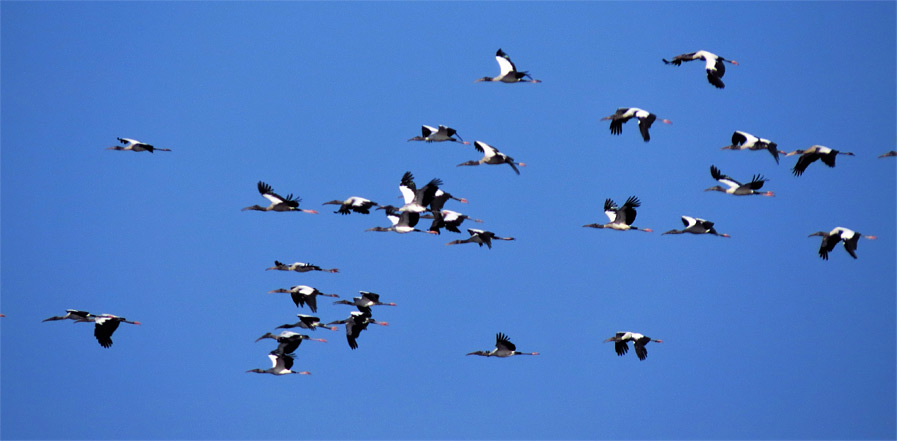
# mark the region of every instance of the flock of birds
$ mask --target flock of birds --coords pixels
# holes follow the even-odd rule
[[[484,221],[444,207],[451,200],[466,204],[466,199],[453,196],[442,188],[443,182],[435,177],[419,188],[409,170],[399,180],[399,192],[403,200],[402,206],[382,205],[360,196],[331,200],[321,205],[339,205],[335,212],[345,216],[353,213],[370,214],[372,210],[383,210],[391,225],[370,227],[367,231],[404,233],[417,232],[439,236],[442,229],[461,234],[460,227],[465,220],[480,223]],[[311,331],[321,328],[337,331],[336,325],[344,325],[348,346],[354,351],[361,333],[371,324],[387,326],[386,322],[373,319],[373,306],[396,306],[395,302],[381,302],[378,293],[361,291],[353,300],[337,300],[332,303],[355,306],[349,317],[324,324],[318,317],[297,313],[298,322],[280,325],[276,329],[302,328]],[[818,160],[829,167],[834,167],[837,155],[855,156],[850,152],[844,152],[820,145],[789,152],[779,151],[776,142],[742,131],[735,131],[726,150],[766,150],[779,164],[780,156],[800,155],[792,170],[794,176],[801,176],[811,164]],[[280,334],[266,333],[256,340],[274,339],[278,346],[267,354],[272,366],[266,369],[252,369],[247,372],[281,375],[311,373],[307,371],[292,371],[296,352],[303,340],[327,341],[284,329]],[[94,323],[94,334],[101,347],[111,348],[113,334],[121,323],[141,324],[112,314],[95,314],[69,308],[64,315],[47,318],[43,321],[71,320],[75,323]],[[653,232],[651,228],[640,228],[633,225],[641,203],[637,196],[630,196],[621,206],[609,198],[605,200],[604,210],[609,222],[583,225],[588,228]],[[684,62],[703,60],[708,83],[720,89],[724,88],[725,62],[738,66],[738,62],[701,50],[662,60],[665,64],[679,66]],[[768,180],[756,173],[746,184],[724,174],[714,165],[710,165],[711,178],[722,184],[705,189],[736,196],[755,195],[773,197],[773,191],[759,191]],[[270,204],[245,206],[244,211],[301,212],[318,215],[318,210],[300,208],[301,198],[292,194],[281,196],[263,181],[258,181],[257,190]],[[650,141],[650,130],[658,115],[636,107],[618,108],[615,113],[600,120],[610,122],[611,135],[620,135],[624,124],[635,118],[644,142]],[[819,256],[826,260],[837,245],[841,242],[848,254],[855,259],[858,239],[876,239],[840,226],[827,232],[819,231],[808,236],[822,236]],[[638,333],[621,330],[603,342],[614,342],[614,352],[620,356],[628,354],[630,341],[639,360],[647,359],[646,344],[663,342]],[[507,54],[499,48],[495,57],[500,68],[498,76],[480,78],[475,82],[541,83],[527,72],[518,70]],[[457,166],[496,165],[507,164],[518,176],[525,165],[482,141],[474,141],[473,146],[484,157],[462,163]],[[268,293],[288,293],[296,307],[308,307],[312,313],[317,313],[317,297],[340,297],[306,285],[296,285],[289,288],[274,289]],[[423,125],[420,134],[407,141],[448,142],[471,145],[460,137],[455,129],[442,125],[435,127]],[[665,231],[661,234],[705,234],[727,237],[731,236],[716,231],[713,222],[693,216],[682,216],[683,229]],[[539,352],[520,352],[505,334],[498,332],[493,350],[471,352],[466,355],[504,358],[516,355],[539,355]],[[450,241],[446,245],[472,243],[490,248],[495,240],[514,241],[514,237],[503,237],[484,229],[467,228],[468,238]],[[276,260],[274,266],[265,269],[303,273],[312,271],[338,273],[338,268],[324,268],[308,263],[296,262],[289,265]],[[121,144],[107,149],[140,152],[172,151],[128,138],[117,138]],[[433,221],[426,230],[416,228],[421,218]],[[897,157],[897,151],[889,151],[878,158]],[[659,119],[662,123],[671,124],[669,119]]]

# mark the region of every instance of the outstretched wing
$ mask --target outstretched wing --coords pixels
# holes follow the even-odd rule
[[[511,60],[509,56],[500,49],[499,48],[496,54],[496,59],[500,67],[500,76],[506,75],[517,70],[515,65]]]

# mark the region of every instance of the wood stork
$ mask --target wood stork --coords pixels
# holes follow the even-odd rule
[[[70,319],[76,322],[92,322],[96,316],[85,311],[76,310],[72,309],[67,309],[65,316],[56,316],[45,319],[42,322]]]
[[[347,199],[342,201],[338,200],[334,200],[327,202],[325,202],[321,205],[340,205],[340,208],[333,213],[339,213],[343,215],[348,215],[353,211],[357,213],[365,214],[369,214],[371,207],[378,206],[378,204],[368,199],[356,196],[352,196]]]
[[[474,145],[476,150],[484,154],[483,158],[476,160],[471,160],[457,165],[460,166],[476,166],[482,164],[489,164],[493,165],[508,164],[518,176],[520,173],[517,166],[523,167],[526,163],[515,162],[514,159],[501,152],[497,149],[481,141],[475,141]]]
[[[423,125],[422,128],[422,136],[415,136],[407,141],[443,142],[446,141],[457,142],[463,144],[468,144],[470,143],[462,140],[455,129],[440,124],[437,129],[431,126]]]
[[[628,342],[632,341],[639,360],[646,360],[647,354],[646,345],[651,342],[662,343],[662,340],[652,339],[639,333],[627,332],[616,332],[616,335],[603,341],[606,343],[611,341],[615,342],[615,351],[619,357],[627,353],[629,349]]]
[[[685,62],[696,60],[704,60],[708,81],[716,87],[722,89],[725,85],[721,79],[725,73],[725,68],[724,61],[738,66],[738,62],[726,59],[704,50],[699,51],[675,56],[672,61],[662,59],[665,64],[672,64],[678,66],[684,61]]]
[[[477,243],[481,248],[484,244],[491,249],[492,245],[492,240],[499,240],[512,241],[517,239],[510,237],[504,237],[496,236],[494,232],[477,229],[470,229],[466,229],[470,235],[469,238],[462,240],[457,240],[446,243],[446,245],[453,245],[467,243]]]
[[[297,327],[307,329],[314,331],[316,328],[321,327],[332,331],[336,331],[338,329],[335,327],[329,327],[321,323],[318,317],[302,314],[297,314],[297,317],[301,320],[292,324],[288,324],[280,325],[274,329],[289,329]]]
[[[609,198],[605,200],[604,207],[605,213],[609,219],[609,223],[601,224],[594,223],[582,226],[585,227],[604,229],[611,229],[623,231],[630,230],[637,230],[647,232],[652,232],[653,230],[649,228],[639,228],[631,225],[634,221],[637,214],[635,208],[640,207],[640,200],[635,196],[630,196],[623,205],[622,207],[618,206],[614,201]]]
[[[394,232],[402,234],[413,232],[420,232],[430,234],[438,234],[431,231],[425,231],[415,228],[419,221],[420,217],[420,213],[412,211],[406,211],[402,212],[399,208],[389,205],[378,207],[378,209],[386,210],[386,215],[391,223],[390,227],[373,227],[364,231],[390,232]]]
[[[889,157],[897,157],[897,151],[893,150],[888,152],[887,152],[877,157],[880,158],[878,159]]]
[[[413,175],[410,171],[406,171],[401,180],[399,188],[404,200],[404,205],[398,210],[402,212],[409,211],[419,213],[424,212],[431,203],[443,182],[438,178],[433,179],[423,187],[418,189],[414,181]]]
[[[849,229],[842,227],[837,227],[829,232],[819,231],[809,235],[808,237],[818,236],[822,236],[822,242],[819,251],[819,256],[824,260],[828,260],[828,255],[835,247],[839,241],[843,242],[845,250],[855,259],[857,259],[856,251],[858,241],[861,237],[873,240],[878,238],[876,236],[864,235]]]
[[[468,199],[461,197],[457,197],[439,188],[434,194],[434,196],[429,205],[431,212],[437,212],[442,210],[446,202],[450,199],[455,200],[461,203],[468,203]]]
[[[507,54],[502,51],[502,49],[498,49],[495,56],[500,68],[500,75],[493,77],[486,76],[474,81],[479,82],[485,81],[488,82],[495,82],[514,83],[523,82],[540,83],[542,80],[535,79],[526,72],[528,71],[518,71],[516,67]]]
[[[264,373],[276,375],[298,374],[305,375],[310,375],[310,371],[303,371],[299,372],[290,370],[294,363],[294,357],[289,355],[283,354],[279,355],[273,352],[268,355],[268,356],[272,363],[272,367],[267,369],[253,369],[246,371],[247,373],[251,372],[258,373]]]
[[[111,347],[113,343],[111,337],[114,332],[118,328],[120,323],[125,323],[137,325],[142,324],[137,321],[129,321],[122,317],[120,317],[110,314],[102,314],[94,317],[93,321],[95,324],[94,334],[97,340],[102,347],[107,348]]]
[[[640,131],[644,141],[648,142],[650,138],[649,130],[651,126],[657,119],[656,115],[645,110],[633,107],[627,108],[618,108],[615,114],[602,118],[600,121],[611,120],[610,127],[611,134],[620,135],[622,132],[622,125],[632,118],[636,118],[639,126]],[[673,124],[669,119],[661,119],[660,121],[667,124]]]
[[[432,210],[430,214],[420,215],[423,218],[433,219],[429,230],[439,234],[442,227],[449,231],[457,233],[460,233],[460,226],[464,220],[470,220],[475,222],[482,223],[482,219],[476,219],[462,213],[444,209],[440,211],[436,210]]]
[[[518,352],[515,345],[509,340],[508,336],[500,332],[501,333],[496,334],[496,347],[490,351],[477,351],[471,352],[465,355],[473,355],[489,357],[498,357],[503,358],[518,355],[539,355],[539,352]]]
[[[297,307],[304,306],[307,304],[312,313],[317,313],[316,296],[339,297],[337,294],[324,293],[312,287],[304,285],[292,286],[290,289],[278,289],[267,292],[270,293],[289,293],[294,303]]]
[[[344,324],[346,329],[347,342],[352,350],[356,349],[358,345],[356,341],[362,331],[366,329],[369,324],[375,324],[383,326],[388,326],[388,322],[380,322],[367,315],[360,311],[352,311],[347,319],[334,321],[327,324],[328,326],[338,324]]]
[[[663,235],[670,234],[681,234],[685,233],[698,234],[710,234],[728,238],[731,236],[727,234],[721,234],[716,231],[714,227],[714,223],[703,219],[686,216],[682,216],[681,221],[686,228],[679,230],[671,230],[661,234]]]
[[[353,297],[353,301],[344,300],[334,301],[333,304],[340,304],[353,305],[359,308],[360,311],[365,312],[366,310],[361,308],[367,308],[368,311],[373,306],[381,305],[388,306],[396,306],[396,304],[392,302],[387,303],[383,302],[380,302],[380,295],[376,293],[364,291],[359,291],[361,296]]]
[[[117,138],[119,142],[125,145],[121,146],[117,145],[106,148],[110,150],[131,151],[137,152],[148,151],[152,153],[155,151],[171,151],[171,149],[165,148],[157,148],[151,145],[133,139],[125,138]]]
[[[763,192],[756,191],[761,188],[768,179],[764,179],[762,175],[755,174],[750,182],[743,184],[726,175],[722,174],[718,168],[711,164],[710,170],[712,177],[719,182],[726,185],[728,187],[716,186],[703,190],[706,191],[718,191],[733,195],[749,195],[774,196],[772,191]]]
[[[809,148],[802,150],[795,150],[786,154],[786,156],[800,155],[797,162],[793,168],[793,174],[796,176],[801,176],[808,166],[817,160],[820,160],[829,167],[835,167],[835,160],[838,155],[854,156],[854,153],[848,152],[843,152],[819,145],[814,145]]]
[[[293,353],[299,347],[303,340],[310,340],[322,342],[328,342],[324,339],[312,338],[310,336],[289,331],[283,331],[278,336],[271,333],[267,333],[258,338],[255,342],[268,338],[276,340],[278,342],[278,346],[272,353],[280,355]]]
[[[313,271],[319,271],[333,273],[338,273],[339,269],[337,268],[325,269],[311,263],[297,262],[290,264],[285,264],[279,261],[275,260],[275,266],[266,268],[266,271],[269,270],[292,271],[302,273]]]
[[[301,198],[297,197],[295,199],[291,193],[286,197],[281,196],[273,192],[271,186],[261,181],[257,183],[258,192],[272,203],[266,207],[255,205],[243,208],[242,211],[250,210],[261,211],[275,211],[279,212],[296,211],[314,214],[319,213],[315,210],[302,209],[298,208]]]
[[[779,154],[786,154],[786,152],[778,150],[776,143],[764,138],[759,138],[746,132],[740,131],[735,131],[732,136],[731,140],[732,144],[721,148],[721,150],[767,150],[774,158],[777,164],[779,163]]]

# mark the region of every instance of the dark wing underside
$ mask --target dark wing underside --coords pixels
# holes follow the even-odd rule
[[[101,346],[108,349],[113,343],[111,339],[111,336],[118,327],[120,323],[118,320],[106,320],[101,323],[97,322],[95,325],[95,330],[94,335]]]

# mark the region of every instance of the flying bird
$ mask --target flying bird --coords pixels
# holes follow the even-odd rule
[[[100,345],[105,348],[111,347],[112,343],[111,337],[121,322],[138,325],[142,323],[135,321],[129,321],[124,318],[109,314],[102,314],[96,315],[83,311],[68,309],[66,315],[62,316],[55,316],[43,320],[43,322],[70,319],[77,323],[82,322],[94,322],[95,325],[94,334]]]
[[[314,214],[318,213],[317,211],[298,208],[301,201],[299,197],[294,198],[291,193],[286,197],[281,196],[273,192],[271,186],[261,181],[257,183],[258,192],[272,203],[266,207],[255,205],[243,208],[242,211],[250,210],[261,211],[274,211],[278,212],[297,211]]]
[[[515,345],[509,340],[508,336],[500,332],[501,333],[496,334],[496,341],[495,348],[490,351],[477,351],[471,352],[465,355],[473,355],[489,357],[498,357],[502,358],[509,357],[516,355],[539,355],[539,352],[518,352]]]
[[[520,173],[517,166],[524,167],[525,163],[515,162],[514,159],[501,152],[497,149],[481,141],[475,141],[474,145],[476,150],[484,154],[483,158],[476,160],[471,160],[457,165],[460,166],[476,166],[482,164],[489,164],[493,165],[504,164],[508,164],[518,176]]]
[[[389,227],[381,227],[379,226],[370,228],[364,231],[390,232],[394,232],[402,234],[413,232],[420,232],[430,234],[438,234],[431,231],[425,231],[415,228],[418,223],[421,216],[419,212],[409,211],[402,211],[398,208],[393,206],[388,205],[377,208],[386,210],[386,215],[391,224]]]
[[[604,229],[604,228],[624,231],[629,230],[638,230],[648,232],[654,231],[649,228],[639,228],[631,225],[634,221],[637,214],[635,208],[640,207],[640,200],[635,196],[630,196],[623,205],[622,207],[618,206],[614,201],[609,198],[605,200],[604,206],[605,214],[609,217],[609,222],[605,224],[601,224],[595,223],[582,226],[585,227]]]
[[[310,340],[322,342],[328,342],[324,339],[312,338],[310,336],[289,331],[283,331],[278,336],[271,333],[267,333],[258,338],[255,342],[268,338],[276,340],[278,342],[278,346],[272,353],[279,355],[291,354],[299,347],[303,340]]]
[[[672,64],[678,66],[684,61],[685,62],[696,60],[704,60],[708,81],[716,87],[722,89],[725,85],[721,79],[725,73],[725,68],[724,61],[738,66],[738,62],[726,59],[715,54],[702,50],[696,52],[678,55],[674,57],[672,61],[662,59],[665,64]]]
[[[348,215],[353,211],[357,213],[365,214],[369,214],[371,208],[378,205],[377,203],[365,198],[356,196],[352,196],[344,201],[334,200],[327,202],[325,202],[321,205],[340,205],[340,208],[333,213],[339,213],[343,215]]]
[[[681,234],[685,233],[698,234],[710,234],[728,238],[731,235],[725,234],[721,234],[716,231],[714,227],[714,223],[703,219],[686,216],[682,216],[681,219],[686,228],[679,230],[671,230],[661,234],[663,235],[668,234]]]
[[[621,332],[616,332],[616,335],[603,341],[606,343],[611,341],[615,342],[615,351],[618,356],[622,356],[629,351],[628,342],[632,341],[639,360],[645,360],[647,356],[647,351],[645,347],[650,342],[662,343],[662,340],[652,339],[639,333],[627,332]]]
[[[294,363],[294,357],[289,355],[283,354],[279,355],[273,352],[268,355],[268,356],[272,363],[272,367],[268,369],[252,369],[245,372],[266,373],[276,375],[298,374],[305,375],[310,375],[310,371],[303,371],[299,372],[290,370]]]
[[[285,264],[279,261],[275,260],[275,266],[266,268],[266,271],[269,270],[292,271],[302,273],[313,271],[320,271],[332,273],[336,273],[340,270],[336,268],[329,269],[325,269],[311,263],[295,262],[291,264]]]
[[[312,331],[319,327],[322,327],[326,329],[330,329],[331,331],[335,331],[338,329],[335,327],[329,327],[321,323],[318,317],[302,314],[297,314],[297,317],[301,320],[297,322],[292,324],[286,324],[278,326],[276,329],[289,329],[298,327],[301,328],[308,329]]]
[[[820,160],[829,167],[835,167],[835,160],[838,155],[854,156],[854,153],[848,152],[843,152],[819,145],[814,145],[809,148],[804,150],[795,150],[786,154],[786,156],[800,155],[797,162],[793,168],[793,174],[796,176],[801,176],[808,166],[817,160]]]
[[[879,159],[889,157],[897,157],[897,151],[893,150],[878,156]]]
[[[764,138],[759,138],[746,132],[740,131],[735,131],[732,136],[731,140],[732,144],[721,148],[721,150],[767,150],[774,158],[777,164],[779,163],[779,154],[786,154],[786,152],[778,150],[776,143]]]
[[[324,293],[312,287],[304,285],[298,285],[290,288],[289,290],[285,289],[278,289],[267,292],[270,293],[289,293],[294,303],[298,307],[308,305],[311,312],[317,313],[316,296],[339,297],[337,294],[332,294]]]
[[[757,191],[769,180],[764,179],[762,175],[757,174],[753,176],[750,182],[743,184],[726,175],[722,174],[718,168],[711,164],[710,170],[712,177],[719,182],[726,185],[726,189],[721,186],[714,186],[703,191],[718,191],[733,195],[750,195],[775,196],[772,191],[762,192]]]
[[[399,188],[405,204],[398,210],[402,212],[409,211],[417,213],[425,212],[431,203],[443,182],[438,178],[433,179],[423,187],[418,189],[414,181],[413,175],[410,171],[406,171],[401,180]],[[380,207],[382,210],[387,208]]]
[[[455,129],[442,125],[437,128],[431,126],[423,125],[422,128],[422,136],[415,136],[407,141],[443,142],[446,141],[457,142],[463,144],[469,144],[469,142],[464,141],[457,135],[457,131]]]
[[[373,306],[379,305],[392,306],[396,306],[396,304],[391,302],[387,303],[379,301],[380,295],[376,293],[364,291],[359,291],[361,296],[353,297],[353,301],[344,300],[334,301],[333,304],[343,304],[356,306],[360,311],[365,312]]]
[[[442,209],[444,210],[431,210],[432,213],[421,215],[421,218],[433,219],[429,230],[439,234],[442,227],[449,231],[457,233],[460,233],[460,226],[464,220],[471,220],[475,222],[482,223],[482,219],[476,219],[464,214],[455,211]]]
[[[388,326],[388,322],[379,322],[360,311],[352,311],[347,319],[334,321],[327,324],[327,326],[338,324],[344,324],[346,329],[347,342],[352,350],[356,349],[358,345],[356,341],[362,331],[366,329],[369,324],[375,324],[383,326]]]
[[[122,146],[117,145],[106,148],[110,150],[131,151],[138,152],[149,151],[151,154],[155,151],[171,151],[171,149],[165,148],[157,148],[151,145],[133,139],[125,138],[116,138],[124,145]]]
[[[499,48],[496,54],[496,59],[500,67],[500,74],[495,77],[486,76],[476,80],[475,82],[480,82],[484,81],[489,82],[497,82],[512,83],[523,82],[540,83],[542,80],[534,79],[525,71],[519,71],[511,60],[509,56],[500,49]]]
[[[496,236],[494,232],[477,229],[471,229],[467,229],[470,236],[469,238],[462,240],[456,240],[446,243],[446,245],[454,245],[468,243],[477,243],[481,248],[484,244],[491,249],[492,245],[492,240],[499,240],[512,241],[517,239],[510,237],[504,237]]]
[[[828,256],[829,252],[833,251],[838,242],[842,242],[846,251],[855,259],[857,259],[856,251],[858,241],[861,237],[874,240],[876,236],[864,235],[849,229],[842,227],[837,227],[829,232],[819,231],[808,236],[809,237],[818,236],[822,236],[822,242],[819,251],[819,256],[824,260],[828,260]]]
[[[656,115],[645,110],[633,107],[628,108],[618,108],[615,114],[602,118],[600,121],[611,120],[610,127],[611,134],[618,135],[622,133],[622,125],[634,117],[637,120],[640,131],[644,141],[648,142],[650,138],[649,130],[651,126],[657,119]],[[673,124],[669,119],[661,119],[660,121],[667,124]]]

